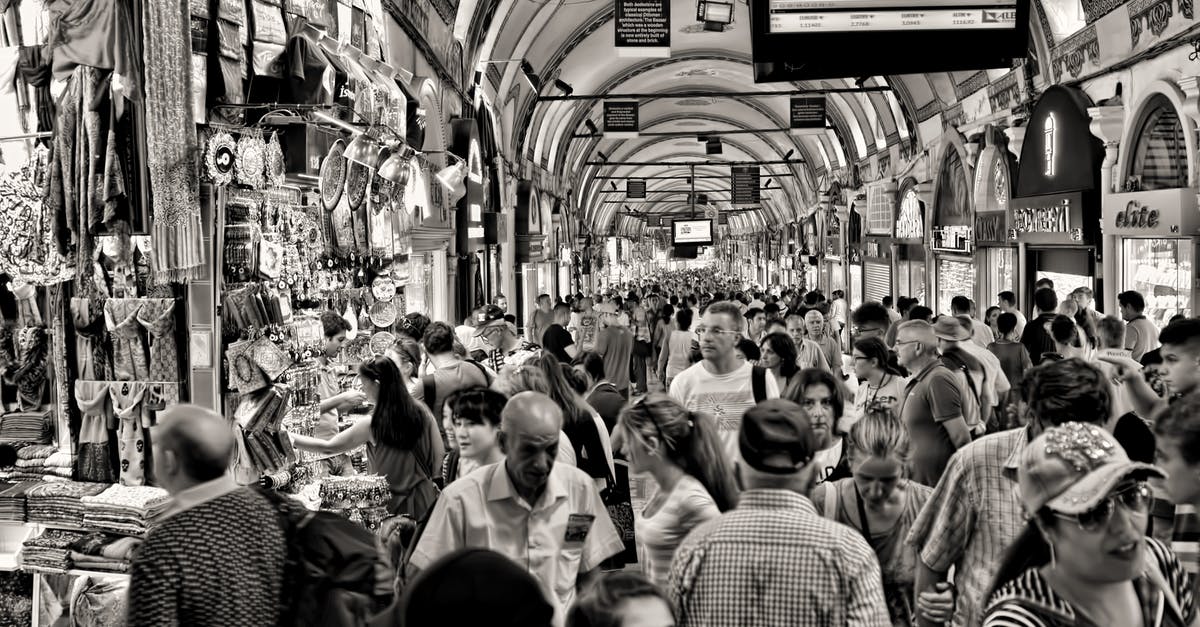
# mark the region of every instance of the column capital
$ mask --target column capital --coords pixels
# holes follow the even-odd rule
[[[1191,76],[1182,78],[1178,81],[1178,85],[1185,95],[1183,107],[1185,114],[1195,122],[1200,124],[1200,76]]]
[[[1092,133],[1103,141],[1106,147],[1118,147],[1120,143],[1125,126],[1125,108],[1121,105],[1110,105],[1111,106],[1088,107],[1088,113],[1091,118],[1090,128]]]
[[[1008,140],[1009,147],[1013,154],[1020,157],[1026,130],[1026,126],[1016,126],[1010,125],[1003,131]]]

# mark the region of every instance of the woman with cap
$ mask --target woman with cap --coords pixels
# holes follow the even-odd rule
[[[736,504],[737,492],[730,464],[726,458],[713,418],[691,412],[666,394],[655,393],[638,400],[622,412],[614,436],[616,447],[629,460],[632,473],[648,473],[654,478],[657,490],[649,499],[636,523],[636,538],[647,563],[646,572],[658,585],[666,585],[672,557],[677,547],[694,527],[732,508]]]
[[[1152,495],[1145,479],[1165,476],[1158,467],[1131,461],[1116,440],[1106,431],[1095,425],[1072,422],[1046,430],[1023,450],[1017,470],[1019,498],[1029,523],[1020,537],[1009,547],[985,606],[984,627],[1046,627],[1062,625],[1110,626],[1155,625],[1181,627],[1195,624],[1197,618],[1188,578],[1173,553],[1161,543],[1145,535]]]
[[[907,542],[908,531],[932,493],[932,488],[908,480],[905,476],[910,444],[905,426],[886,404],[869,406],[864,415],[851,428],[845,439],[852,478],[818,484],[811,493],[812,504],[822,516],[857,529],[874,551],[880,563],[885,594],[892,625],[912,625],[915,572],[917,556],[915,547]],[[875,337],[869,341],[882,342]]]

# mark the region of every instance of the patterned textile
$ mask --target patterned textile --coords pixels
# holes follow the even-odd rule
[[[113,370],[110,358],[109,340],[103,301],[98,299],[77,297],[71,299],[70,307],[76,334],[76,356],[79,380],[109,380],[113,378]]]
[[[1176,506],[1171,548],[1178,557],[1183,568],[1194,577],[1200,577],[1200,517],[1195,506],[1187,504],[1181,504]]]
[[[84,522],[86,527],[135,535],[143,535],[169,505],[169,494],[164,490],[157,487],[113,485],[99,495],[80,499],[84,506]]]
[[[242,488],[176,514],[152,530],[136,554],[132,567],[127,624],[131,627],[170,625],[267,625],[277,623],[287,549],[278,509],[252,489]]]
[[[74,277],[74,266],[60,255],[55,244],[53,222],[44,209],[40,184],[45,175],[48,152],[44,147],[39,147],[26,167],[0,176],[0,268],[11,275],[15,282],[41,285],[58,283]]]
[[[112,466],[109,451],[109,425],[115,420],[109,394],[109,383],[105,381],[75,381],[75,400],[82,414],[78,443],[78,475],[81,480],[112,483],[118,479]]]
[[[105,302],[105,311],[108,329],[113,339],[113,346],[115,378],[123,381],[127,380],[144,381],[150,380],[150,375],[145,346],[137,316],[143,301],[136,299],[110,299]]]
[[[137,314],[137,319],[146,329],[151,339],[150,350],[149,381],[171,382],[179,380],[179,362],[175,336],[175,320],[174,316],[176,303],[174,299],[148,299],[142,299],[142,305]]]
[[[1015,473],[1021,451],[1028,442],[1027,429],[1019,428],[983,437],[958,450],[947,465],[946,471],[912,527],[907,541],[916,547],[923,562],[935,571],[945,571],[956,565],[955,583],[958,593],[953,624],[974,627],[980,624],[983,599],[1006,548],[1024,528],[1025,520],[1017,497]]]
[[[143,4],[146,128],[150,186],[153,206],[152,235],[152,261],[156,280],[175,282],[202,276],[205,271],[205,256],[201,241],[201,219],[196,158],[198,152],[189,81],[179,79],[188,76],[192,68],[188,0],[162,0]]]
[[[109,385],[109,393],[118,422],[118,455],[120,462],[120,485],[139,486],[145,484],[149,470],[146,461],[146,452],[148,448],[145,439],[143,408],[143,398],[147,388],[146,382],[138,381],[128,381]]]
[[[128,580],[115,578],[90,578],[74,591],[71,612],[74,627],[106,627],[120,624],[124,621],[127,610],[127,593],[129,585]],[[77,564],[76,567],[92,570],[105,570],[96,564]]]
[[[84,536],[83,532],[54,529],[48,529],[42,535],[24,542],[20,556],[20,562],[24,567],[28,567],[55,570],[66,570],[70,568],[69,549],[72,544]]]
[[[27,517],[30,522],[39,522],[51,524],[63,524],[82,527],[83,513],[82,497],[98,494],[108,487],[104,484],[72,481],[43,482],[26,489]]]
[[[742,493],[737,508],[696,528],[679,548],[672,563],[668,591],[681,627],[708,625],[735,625],[744,627],[854,625],[886,626],[890,624],[881,583],[880,568],[873,552],[860,535],[852,529],[818,516],[811,502],[804,496],[785,490],[752,490]]]

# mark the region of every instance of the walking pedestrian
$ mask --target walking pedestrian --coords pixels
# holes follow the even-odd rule
[[[937,341],[932,325],[922,321],[911,320],[900,324],[896,341],[896,350],[899,363],[912,373],[900,405],[900,416],[908,429],[913,445],[912,478],[919,483],[932,486],[936,484],[952,454],[971,441],[970,428],[966,422],[963,386],[951,370],[943,364],[937,350]]]

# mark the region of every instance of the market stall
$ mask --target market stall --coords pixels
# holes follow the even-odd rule
[[[1008,238],[1010,202],[1013,190],[1012,173],[1015,169],[1015,160],[1007,149],[1007,145],[1002,134],[990,128],[985,134],[985,145],[978,159],[975,172],[974,189],[975,216],[973,237],[977,247],[975,257],[981,304],[995,302],[999,293],[1003,291],[1016,291],[1016,247]]]

